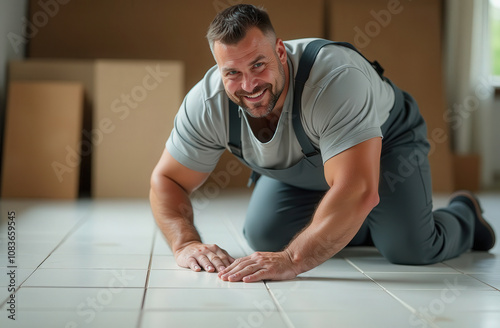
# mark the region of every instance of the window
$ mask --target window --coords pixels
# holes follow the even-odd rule
[[[492,70],[492,74],[494,78],[496,85],[500,86],[500,0],[490,0],[490,26],[491,46]]]

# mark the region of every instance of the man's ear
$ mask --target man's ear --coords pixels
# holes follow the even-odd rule
[[[282,39],[278,38],[276,40],[276,52],[279,58],[281,63],[284,65],[287,63],[287,54],[285,46]]]

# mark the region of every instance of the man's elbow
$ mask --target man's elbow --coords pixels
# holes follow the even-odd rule
[[[160,178],[156,170],[154,170],[151,175],[150,180],[150,192],[152,192],[159,187],[160,183]]]
[[[360,202],[361,204],[361,208],[362,208],[364,212],[368,213],[379,204],[380,200],[379,194],[378,192],[378,188],[372,187],[364,190],[362,194]]]

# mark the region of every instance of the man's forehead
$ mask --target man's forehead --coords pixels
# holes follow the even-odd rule
[[[239,60],[233,60],[225,61],[224,63],[220,63],[219,66],[223,71],[230,71],[236,69],[237,66],[245,65],[246,66],[251,66],[269,57],[263,54],[257,54],[257,55],[253,57],[247,56],[249,57],[245,58],[244,57]]]
[[[259,38],[250,36],[246,36],[245,38],[236,44],[225,44],[218,41],[214,42],[214,56],[218,64],[222,64],[231,66],[231,63],[238,63],[245,62],[250,63],[268,57],[270,52],[274,50],[268,38],[264,37]]]

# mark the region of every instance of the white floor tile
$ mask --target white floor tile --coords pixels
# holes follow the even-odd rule
[[[233,288],[237,289],[242,288],[248,289],[257,288],[265,289],[264,283],[260,282],[253,283],[235,282],[229,282],[220,280],[216,273],[209,273],[204,271],[200,272],[195,272],[188,269],[180,269],[176,270],[152,270],[150,274],[149,283],[149,288]]]
[[[15,294],[16,302],[16,307],[20,314],[26,311],[59,310],[66,310],[70,311],[83,312],[93,309],[100,311],[127,310],[140,310],[144,293],[144,288],[123,288],[119,289],[103,288],[57,288],[45,287],[41,288],[33,287],[23,287]],[[5,310],[5,305],[2,309],[2,314]]]
[[[440,273],[436,274],[430,273],[367,273],[368,276],[388,290],[442,290],[448,288],[460,290],[468,289],[487,290],[491,290],[491,287],[469,276],[462,274],[454,274]]]
[[[21,253],[16,251],[15,259],[15,263],[10,263],[10,259],[7,256],[7,254],[0,254],[0,268],[5,268],[11,265],[15,265],[19,268],[23,268],[27,269],[36,268],[45,260],[49,253],[29,253],[25,252]]]
[[[148,270],[150,255],[141,255],[131,254],[127,255],[123,254],[92,254],[90,253],[74,254],[54,253],[47,258],[39,268],[64,269],[141,269]]]
[[[483,274],[471,274],[471,276],[487,284],[500,291],[500,274],[498,271],[497,273]]]
[[[154,227],[150,224],[138,222],[132,222],[124,220],[117,222],[116,218],[112,220],[108,219],[103,221],[99,221],[94,218],[90,218],[74,233],[74,237],[77,238],[84,239],[81,237],[91,236],[94,238],[102,239],[106,237],[122,237],[124,240],[127,236],[131,236],[135,238],[149,238],[153,235]]]
[[[332,289],[314,290],[286,290],[282,289],[278,290],[271,288],[271,291],[282,308],[288,313],[299,311],[309,312],[314,311],[341,311],[352,312],[354,310],[362,314],[365,310],[385,312],[385,309],[392,308],[394,312],[403,311],[409,311],[399,301],[392,297],[386,292],[382,290],[342,290],[342,292],[336,292]]]
[[[3,289],[11,284],[11,270],[15,270],[15,274],[13,274],[15,281],[15,286],[17,287],[21,285],[29,276],[31,274],[35,271],[35,268],[31,269],[17,268],[13,269],[9,268],[3,268],[1,269],[0,270],[0,287]]]
[[[107,311],[100,312],[94,309],[86,309],[83,311],[20,311],[16,314],[16,321],[9,320],[4,313],[0,318],[0,326],[3,328],[19,328],[48,327],[65,327],[63,328],[76,327],[109,328],[109,327],[132,328],[136,328],[139,316],[139,311],[129,311],[131,310],[117,312]]]
[[[328,290],[329,292],[357,290],[382,290],[382,288],[360,272],[351,272],[348,271],[344,272],[331,272],[327,275],[323,276],[301,276],[289,281],[269,281],[265,284],[272,290],[278,289],[295,290]]]
[[[424,326],[418,325],[411,325],[411,313],[405,309],[396,308],[396,306],[392,305],[381,310],[373,310],[369,308],[357,309],[354,304],[354,308],[343,310],[336,309],[335,304],[332,304],[332,309],[325,311],[321,311],[303,312],[295,311],[287,313],[294,327],[307,328],[328,328],[337,327],[348,328],[371,327],[431,327],[424,321]]]
[[[278,311],[268,291],[264,289],[207,289],[155,288],[151,288],[147,290],[144,308],[148,310],[189,311],[205,311],[209,310],[218,311],[232,311],[236,310],[245,311],[256,311],[263,309],[270,311]]]
[[[205,311],[186,312],[184,311],[177,312],[163,311],[159,312],[155,311],[148,311],[144,312],[141,328],[175,327],[180,328],[206,327],[229,328],[241,327],[242,328],[250,327],[269,328],[288,328],[280,314],[276,312],[255,310],[250,312],[233,311],[227,312]]]
[[[316,267],[304,273],[300,274],[300,277],[331,277],[335,274],[342,272],[349,272],[359,274],[359,270],[358,270],[344,259],[336,257],[328,260]]]
[[[443,262],[447,265],[461,272],[468,273],[500,273],[500,254],[493,254],[486,252],[469,252],[464,254],[463,254],[457,258]]]
[[[16,252],[19,254],[40,254],[44,255],[48,254],[54,250],[63,238],[60,238],[54,241],[40,241],[26,240],[26,238],[18,238],[16,241]]]
[[[55,250],[54,253],[59,254],[125,254],[146,255],[150,254],[152,247],[152,240],[148,238],[139,238],[127,240],[120,238],[111,239],[111,238],[108,240],[100,240],[93,242],[78,241],[68,240]]]
[[[145,287],[146,276],[147,270],[128,270],[120,269],[112,270],[90,269],[38,269],[29,277],[23,285],[25,287],[100,287],[105,288],[109,287],[117,290],[123,288]]]
[[[368,258],[358,257],[355,258],[345,257],[363,272],[370,273],[382,272],[393,273],[450,273],[454,274],[459,273],[454,269],[441,263],[430,265],[421,266],[413,265],[398,265],[390,263],[388,260],[382,257],[366,257]]]
[[[477,311],[496,312],[500,312],[500,291],[464,290],[443,288],[442,290],[395,290],[391,292],[400,299],[421,313],[433,316],[457,312],[472,312]],[[474,302],[469,301],[473,298]]]
[[[498,322],[500,322],[500,292],[496,291],[456,290],[451,290],[446,289],[433,291],[425,290],[406,291],[398,290],[392,292],[399,298],[417,310],[419,316],[413,315],[411,319],[411,327],[431,327],[426,323],[430,322],[434,325],[440,327],[483,327],[487,328],[498,327]]]
[[[467,312],[455,313],[450,313],[447,317],[437,316],[435,322],[442,328],[470,327],[487,328],[498,328],[500,320],[500,312],[487,312],[483,311],[475,312],[471,312]]]
[[[156,270],[161,269],[159,270],[178,269],[182,269],[182,268],[178,266],[173,255],[153,255],[152,260],[151,268],[152,270]]]
[[[154,251],[153,251],[155,255],[173,255],[173,254],[166,240],[163,236],[159,230],[156,232],[156,236],[154,246]]]

